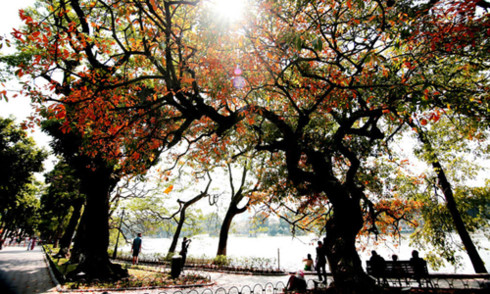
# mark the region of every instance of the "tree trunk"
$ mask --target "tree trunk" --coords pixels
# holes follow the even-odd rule
[[[454,225],[458,233],[470,259],[476,273],[487,273],[484,263],[479,254],[466,228],[456,204],[451,186],[446,177],[444,170],[437,157],[432,145],[423,129],[411,122],[409,125],[417,130],[417,134],[419,139],[428,153],[430,154],[430,160],[434,170],[437,175],[439,184],[445,197],[447,207],[452,217]]]
[[[79,199],[75,201],[73,207],[73,211],[67,227],[62,238],[61,238],[59,243],[60,249],[57,255],[62,256],[66,256],[68,253],[70,248],[74,233],[79,222],[81,214],[83,203],[83,199]]]
[[[236,204],[232,201],[223,221],[220,231],[219,243],[218,245],[217,256],[222,255],[226,256],[227,254],[227,243],[229,232],[230,227],[234,217],[239,214],[244,212],[245,211],[247,206],[241,209],[238,209]]]
[[[188,201],[177,200],[180,206],[180,215],[177,227],[173,237],[171,245],[168,251],[168,255],[172,254],[176,249],[178,240],[183,226],[185,221],[186,214],[186,210],[187,208],[208,195],[207,193],[209,189],[211,183],[211,179],[209,179],[209,181],[206,187],[205,191],[202,192],[190,200]]]
[[[453,193],[452,189],[439,162],[435,160],[432,164],[437,174],[438,178],[439,184],[442,190],[446,200],[446,205],[451,215],[456,229],[459,235],[471,261],[473,266],[476,273],[487,273],[484,263],[479,254],[466,228],[456,204]]]
[[[356,237],[362,227],[363,223],[362,213],[358,203],[354,200],[350,199],[346,199],[339,202],[334,206],[333,215],[327,222],[326,227],[327,232],[325,245],[327,250],[326,253],[330,270],[333,275],[334,283],[331,287],[335,288],[338,293],[376,293],[376,286],[374,282],[363,270],[362,263],[355,246]]]
[[[242,208],[238,208],[239,203],[244,199],[244,194],[243,190],[246,183],[247,173],[248,172],[247,165],[248,167],[247,161],[243,164],[243,169],[241,179],[241,183],[239,189],[235,192],[235,188],[233,182],[233,172],[232,167],[230,163],[228,163],[229,180],[231,191],[231,199],[230,204],[220,230],[220,235],[217,253],[217,256],[222,255],[227,256],[227,243],[229,232],[230,227],[234,217],[239,214],[244,213],[249,205],[248,201]]]
[[[172,242],[169,249],[168,253],[169,255],[175,252],[182,228],[185,221],[186,210],[186,206],[184,205],[181,209],[179,219],[176,230],[173,236]]]
[[[70,261],[73,263],[78,263],[76,270],[72,272],[69,278],[76,278],[76,275],[83,272],[87,280],[99,279],[100,280],[110,280],[119,279],[128,275],[127,270],[123,270],[120,265],[116,265],[111,263],[107,252],[109,243],[109,195],[117,181],[113,176],[113,169],[102,167],[98,164],[98,168],[94,170],[87,170],[81,178],[81,191],[86,197],[86,205],[76,234],[74,247]]]
[[[60,240],[62,237],[64,229],[64,225],[65,221],[68,216],[66,213],[62,213],[64,214],[61,214],[57,217],[58,221],[58,225],[55,231],[53,232],[52,237],[55,241],[53,244],[53,248],[58,248]]]

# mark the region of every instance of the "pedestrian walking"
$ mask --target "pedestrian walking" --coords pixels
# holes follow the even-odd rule
[[[34,250],[34,248],[36,245],[37,237],[32,237],[31,239],[30,246],[30,250]]]

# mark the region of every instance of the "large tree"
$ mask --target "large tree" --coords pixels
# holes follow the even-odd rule
[[[74,279],[79,272],[85,272],[87,278],[91,279],[95,278],[106,279],[118,278],[127,276],[127,271],[110,262],[107,250],[109,243],[109,230],[110,194],[122,176],[115,161],[108,161],[99,155],[92,157],[80,151],[86,138],[77,131],[63,132],[59,121],[55,119],[43,120],[43,130],[52,136],[53,140],[50,144],[55,153],[61,155],[73,171],[74,175],[79,181],[79,192],[85,196],[85,205],[74,240],[74,245],[71,252],[70,261],[74,264],[78,264],[77,268],[71,274]],[[98,236],[98,242],[93,242],[92,236]],[[81,205],[83,200],[78,198],[77,205]]]
[[[408,11],[418,17],[417,22],[412,22],[412,28],[407,39],[408,46],[418,47],[406,61],[412,65],[412,70],[419,75],[413,80],[425,86],[413,94],[425,98],[417,104],[418,108],[400,115],[408,115],[407,124],[416,132],[418,140],[422,145],[422,158],[431,165],[439,188],[444,196],[448,210],[452,217],[454,228],[459,235],[473,265],[475,272],[486,273],[484,263],[471,239],[455,200],[453,188],[448,172],[449,156],[462,152],[468,144],[474,144],[485,139],[489,121],[488,105],[489,101],[487,88],[489,79],[488,72],[489,66],[487,53],[490,48],[488,43],[490,23],[486,14],[481,8],[488,11],[488,1],[456,1],[447,7],[443,1],[428,1],[425,10]],[[453,129],[451,134],[439,129],[439,125]],[[439,135],[445,142],[437,147],[436,140]],[[431,124],[437,131],[432,133],[425,129]],[[449,124],[443,123],[449,119]],[[475,157],[479,155],[473,151]],[[445,158],[440,155],[447,154]]]
[[[77,131],[87,139],[82,151],[94,158],[111,162],[118,160],[118,167],[129,173],[145,171],[151,164],[155,151],[185,143],[184,150],[199,147],[202,151],[201,161],[209,161],[213,152],[241,140],[253,142],[256,150],[279,156],[273,161],[283,166],[288,176],[282,183],[295,191],[297,197],[328,201],[332,209],[327,222],[327,256],[337,287],[363,294],[374,285],[364,272],[355,247],[355,239],[364,224],[364,205],[371,203],[363,179],[367,167],[382,149],[383,138],[400,130],[396,113],[412,113],[421,105],[428,107],[442,99],[429,99],[442,94],[432,84],[420,82],[425,76],[421,70],[427,62],[437,63],[446,56],[423,51],[428,45],[406,37],[415,34],[419,10],[426,12],[427,6],[412,6],[406,1],[267,1],[256,1],[247,22],[238,30],[213,22],[205,1],[38,0],[46,6],[46,15],[22,12],[27,27],[14,34],[26,50],[33,50],[36,54],[31,63],[25,63],[17,73],[46,78],[49,94],[30,90],[31,97],[61,121],[63,132]],[[467,77],[470,72],[462,70],[444,80],[447,85]],[[489,101],[487,96],[472,95],[481,103],[469,104],[470,109],[480,110]],[[471,87],[484,88],[489,84],[485,79]],[[104,259],[105,242],[97,253]],[[471,60],[461,59],[459,64],[471,66]],[[103,203],[98,203],[101,214],[108,208]],[[99,199],[105,198],[100,192],[91,191]],[[452,9],[452,5],[442,5],[442,9]],[[89,179],[97,183],[99,177]]]
[[[6,236],[12,238],[28,236],[37,236],[40,219],[39,207],[40,205],[39,196],[41,183],[35,182],[24,185],[20,192],[17,194],[15,202],[11,204],[6,212],[2,216],[0,222],[0,227],[2,231],[0,238],[4,240]]]
[[[4,118],[0,117],[0,161],[2,164],[0,171],[0,218],[3,224],[10,223],[9,228],[16,223],[14,219],[22,217],[28,217],[29,214],[19,213],[19,203],[25,203],[29,197],[28,194],[34,190],[29,185],[34,185],[34,173],[43,171],[43,161],[47,158],[47,153],[43,150],[37,147],[33,139],[27,136],[27,132],[14,122],[13,118]]]
[[[45,227],[43,234],[44,240],[53,240],[57,245],[59,240],[59,255],[64,256],[68,253],[71,245],[73,236],[80,219],[85,198],[80,192],[80,182],[75,173],[62,158],[51,171],[45,174],[45,182],[49,185],[45,190],[41,198],[42,209]]]

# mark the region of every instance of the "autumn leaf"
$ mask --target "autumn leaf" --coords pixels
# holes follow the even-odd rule
[[[174,187],[175,186],[171,185],[167,187],[164,191],[165,194],[169,194],[173,189]]]

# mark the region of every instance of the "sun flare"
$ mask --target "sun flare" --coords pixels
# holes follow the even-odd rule
[[[215,11],[219,17],[225,19],[229,21],[236,21],[240,20],[243,16],[246,8],[246,0],[212,0]]]

